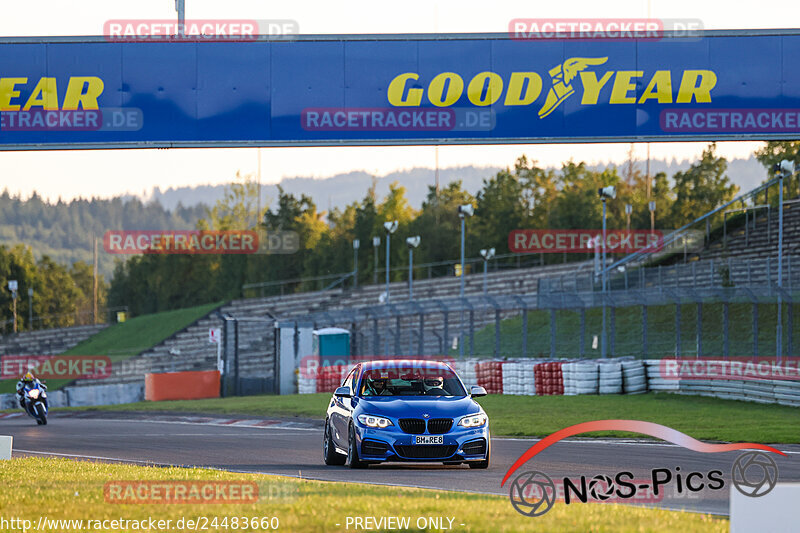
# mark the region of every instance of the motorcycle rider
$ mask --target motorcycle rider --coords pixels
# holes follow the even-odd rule
[[[24,392],[26,387],[31,387],[37,385],[44,391],[46,391],[47,387],[37,379],[31,371],[27,371],[16,385],[16,390],[19,402],[21,408],[25,409],[25,405]],[[43,401],[45,408],[49,410],[49,406],[47,398],[44,396]]]

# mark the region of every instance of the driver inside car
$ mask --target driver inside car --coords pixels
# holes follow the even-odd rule
[[[369,379],[365,386],[365,391],[368,395],[373,396],[383,396],[392,394],[388,388],[387,379],[383,378]]]
[[[439,376],[436,377],[428,378],[424,380],[426,390],[425,394],[430,395],[448,395],[443,388],[443,378]]]

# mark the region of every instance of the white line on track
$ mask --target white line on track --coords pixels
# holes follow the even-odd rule
[[[621,441],[605,439],[590,440],[586,439],[575,440],[566,439],[559,441],[559,443],[580,444],[622,445],[631,446],[667,447],[687,449],[674,443],[661,442],[629,441]],[[533,444],[543,439],[538,438],[533,438],[527,439],[523,438],[493,437],[493,440],[527,442]],[[786,454],[800,454],[800,451],[779,450]]]
[[[51,452],[36,451],[32,450],[14,449],[13,451],[24,453],[56,456],[63,457],[71,457],[89,459],[105,460],[109,461],[126,462],[149,464],[153,464],[155,461],[149,461],[130,459],[124,459],[100,456],[73,454],[66,454]]]
[[[105,422],[130,423],[132,422],[145,423],[150,423],[177,424],[198,426],[215,427],[246,429],[273,430],[290,431],[294,430],[299,431],[322,431],[322,428],[290,427],[277,425],[267,426],[258,426],[244,425],[198,422],[178,421],[156,420],[122,419],[85,418],[79,420],[87,420]]]

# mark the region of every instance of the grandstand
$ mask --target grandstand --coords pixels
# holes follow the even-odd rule
[[[704,259],[724,259],[731,257],[742,259],[763,258],[776,255],[779,225],[776,207],[771,207],[767,213],[761,212],[755,212],[748,216],[748,220],[744,227],[740,227],[733,231],[726,232],[724,239],[720,239],[711,244],[708,249],[693,255]],[[800,199],[784,202],[784,254],[788,256],[795,255],[800,255]]]
[[[60,354],[72,348],[107,327],[106,323],[96,325],[88,325],[51,329],[38,330],[27,332],[21,332],[0,337],[0,355],[53,355]]]
[[[75,386],[140,382],[145,373],[212,369],[216,367],[217,349],[208,339],[209,328],[222,328],[225,316],[242,319],[265,319],[269,321],[240,326],[238,342],[240,354],[240,374],[255,378],[272,376],[272,355],[274,348],[274,321],[304,320],[315,313],[377,305],[381,294],[385,291],[385,284],[379,284],[350,289],[339,288],[322,291],[258,298],[236,299],[224,305],[136,357],[128,359],[115,366],[112,377],[104,380],[78,380]],[[539,267],[496,271],[487,273],[487,291],[491,294],[535,293],[538,279],[581,268],[586,269],[588,263],[568,263]],[[453,277],[417,280],[413,283],[415,300],[451,297],[459,295],[460,279]],[[483,294],[483,273],[465,275],[465,296]],[[390,286],[391,302],[406,301],[409,295],[407,282],[392,282]],[[434,335],[430,335],[426,352],[439,353],[441,347]],[[494,318],[476,315],[475,326],[484,325]],[[440,326],[442,319],[432,316],[430,326],[432,330]]]

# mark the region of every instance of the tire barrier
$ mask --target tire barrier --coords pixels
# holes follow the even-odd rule
[[[485,388],[488,394],[503,394],[503,361],[486,361],[477,363],[476,368],[477,384]]]
[[[618,362],[606,362],[604,361],[599,363],[599,386],[598,390],[599,394],[622,394],[622,383],[623,379],[622,374],[622,364]]]
[[[508,361],[503,363],[502,369],[503,373],[503,389],[505,394],[520,395],[536,395],[534,365],[527,361],[522,362],[516,361]]]
[[[324,366],[319,368],[316,380],[316,392],[332,392],[339,387],[347,375],[352,366],[349,365],[333,365],[329,366]],[[300,387],[300,383],[298,383],[298,390]],[[312,377],[311,379],[316,379]]]
[[[654,359],[642,360],[625,357],[602,360],[573,360],[545,361],[533,359],[498,360],[470,359],[454,362],[454,368],[468,389],[473,385],[483,386],[489,394],[532,395],[639,394],[650,391],[715,397],[724,399],[778,404],[800,407],[800,380],[740,379],[665,379],[661,372],[662,360]],[[350,369],[346,364],[320,368],[319,377],[298,376],[299,393],[325,392],[330,393],[338,387]]]
[[[562,365],[565,387],[565,394],[574,395],[597,394],[599,390],[599,365],[592,361],[566,363]]]
[[[535,388],[537,395],[563,395],[565,390],[561,362],[548,362],[534,365],[534,372]]]
[[[621,363],[622,369],[623,392],[626,394],[638,394],[647,392],[648,388],[646,369],[642,360],[633,360],[631,361],[624,361]]]
[[[478,385],[476,367],[477,360],[473,359],[462,361],[456,361],[454,364],[454,369],[461,378],[464,384],[467,388],[468,391],[471,386]]]
[[[676,392],[679,390],[679,380],[662,378],[661,369],[661,359],[648,359],[643,361],[647,377],[648,388],[653,391]]]

